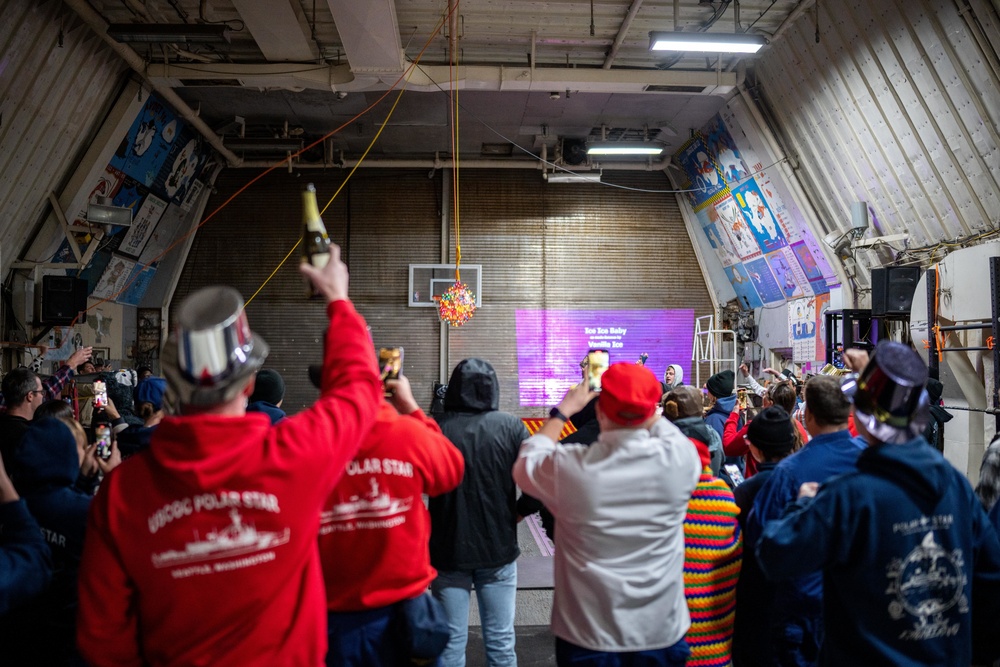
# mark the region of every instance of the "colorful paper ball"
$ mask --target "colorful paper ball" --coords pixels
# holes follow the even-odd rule
[[[451,326],[458,327],[466,323],[473,315],[476,309],[476,297],[464,283],[456,282],[442,295],[434,297],[438,304],[440,319],[446,322]]]

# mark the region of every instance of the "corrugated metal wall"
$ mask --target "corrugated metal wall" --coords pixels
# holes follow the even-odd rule
[[[449,330],[449,369],[465,357],[480,356],[494,363],[501,378],[501,409],[525,415],[518,403],[514,316],[516,308],[693,308],[696,316],[711,313],[712,305],[673,194],[646,193],[588,185],[546,185],[537,172],[470,170],[460,174],[462,261],[483,265],[483,307],[465,327]],[[439,262],[441,176],[428,180],[426,171],[391,172],[375,170],[358,172],[324,216],[331,237],[344,247],[351,270],[351,297],[371,325],[376,345],[402,345],[405,349],[405,371],[413,383],[417,400],[426,408],[439,367],[439,325],[434,309],[407,307],[407,264]],[[174,297],[174,305],[196,288],[218,282],[233,285],[249,298],[299,237],[299,190],[312,179],[322,200],[330,197],[343,178],[343,173],[306,172],[301,178],[274,172],[243,194],[199,232]],[[324,319],[321,306],[305,301],[294,257],[247,308],[251,324],[273,346],[269,365],[284,374],[288,385],[287,406],[292,412],[314,399],[315,393],[304,380],[305,365],[320,361],[319,342]],[[245,172],[227,169],[219,178],[209,211],[252,176]],[[662,173],[615,174],[614,182],[643,189],[668,189]]]
[[[102,40],[59,1],[6,0],[0,4],[0,142],[0,254],[0,266],[6,267],[18,255],[47,205],[47,193],[59,187],[61,179],[75,167],[73,163],[96,126],[120,84],[124,63],[103,44]],[[62,47],[58,42],[60,29],[63,35]]]
[[[969,3],[949,0],[886,1],[836,0],[816,3],[819,11],[819,43],[812,18],[799,21],[759,59],[756,69],[759,97],[788,155],[796,159],[799,175],[810,192],[827,231],[850,228],[852,201],[868,202],[873,236],[908,232],[910,247],[927,246],[997,228],[1000,197],[1000,139],[997,132],[1000,104],[995,51],[979,49],[984,37],[966,23],[977,15],[969,8],[962,17],[957,6]],[[987,3],[973,0],[987,25],[995,25],[995,10]],[[873,251],[858,251],[862,267],[880,260]],[[927,253],[909,253],[898,257],[901,261],[926,260]],[[880,257],[893,262],[902,242]]]

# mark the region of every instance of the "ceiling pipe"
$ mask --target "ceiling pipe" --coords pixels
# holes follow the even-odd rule
[[[458,15],[457,4],[460,0],[449,0],[448,4],[449,16],[449,59],[452,66],[456,65],[458,61]]]
[[[774,33],[768,38],[771,43],[776,40],[793,25],[795,21],[811,7],[815,4],[815,0],[801,0],[799,4],[790,12],[782,22]]]
[[[629,30],[631,25],[643,3],[643,0],[633,0],[632,4],[627,14],[620,27],[611,49],[607,56],[602,68],[606,70],[610,69],[613,62]]]
[[[495,65],[462,65],[457,82],[449,65],[425,65],[406,71],[407,91],[436,92],[456,87],[466,90],[493,91],[556,91],[569,89],[573,92],[671,94],[650,92],[650,86],[700,86],[706,95],[727,95],[735,85],[735,74],[702,70],[645,70],[621,68],[614,70],[537,66],[532,70],[529,62],[523,66]],[[296,87],[327,91],[361,92],[389,89],[398,81],[398,74],[385,74],[359,77],[346,65],[326,65],[283,63],[250,64],[240,63],[188,63],[180,65],[152,62],[146,68],[149,77],[163,85],[177,85],[180,79],[196,80],[226,78],[237,79],[247,88],[271,88]]]
[[[344,169],[357,167],[380,168],[449,169],[453,167],[453,160],[449,159],[368,159],[361,161],[354,159],[343,160],[336,163],[309,163],[297,162],[293,167],[304,169],[324,169],[339,168]],[[461,159],[458,166],[463,169],[515,169],[544,170],[549,164],[539,160],[475,160]],[[579,170],[583,172],[604,169],[610,171],[664,171],[670,162],[669,158],[655,162],[602,164],[594,163],[589,170]],[[264,160],[244,160],[238,166],[242,168],[269,168],[274,166],[275,162]],[[577,171],[575,168],[567,171]]]
[[[241,162],[240,158],[227,148],[220,139],[203,120],[199,118],[197,113],[189,106],[169,87],[155,82],[146,75],[147,62],[131,48],[116,41],[107,35],[107,24],[99,14],[90,7],[86,0],[65,0],[65,4],[77,13],[83,21],[119,55],[127,64],[132,69],[188,122],[226,159],[230,166],[239,166]]]

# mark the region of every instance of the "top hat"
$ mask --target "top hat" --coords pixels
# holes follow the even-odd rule
[[[168,339],[162,354],[163,371],[181,405],[204,406],[218,405],[233,399],[244,389],[266,358],[269,348],[264,339],[250,330],[245,312],[243,299],[234,288],[220,286],[202,288],[186,298],[177,311],[177,326]]]
[[[854,402],[856,420],[860,419],[869,433],[882,442],[900,443],[908,441],[923,432],[927,426],[929,401],[925,387],[928,376],[927,367],[917,354],[907,346],[893,341],[883,341],[877,346],[869,362],[857,377],[846,380],[842,386],[844,393]]]

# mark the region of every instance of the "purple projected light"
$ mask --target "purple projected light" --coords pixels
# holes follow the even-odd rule
[[[646,365],[661,381],[667,365],[676,364],[683,368],[685,379],[689,377],[694,330],[694,311],[690,309],[654,310],[600,310],[578,311],[548,310],[516,310],[516,332],[518,365],[519,401],[522,406],[554,406],[570,387],[581,380],[580,362],[591,348],[609,349],[611,362],[636,362],[642,352],[649,355]]]

